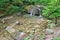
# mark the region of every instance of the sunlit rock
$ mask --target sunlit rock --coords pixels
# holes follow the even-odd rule
[[[19,31],[15,32],[11,35],[17,40],[24,40],[24,39],[26,35],[26,33],[22,32],[17,32]]]
[[[11,26],[7,26],[6,30],[10,33],[16,32],[15,31],[15,29]]]
[[[16,25],[20,25],[20,22],[18,21],[15,22]]]
[[[47,35],[53,34],[54,32],[54,30],[52,29],[46,29],[45,32]]]

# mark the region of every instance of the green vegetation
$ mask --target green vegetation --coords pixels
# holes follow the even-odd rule
[[[43,5],[44,7],[42,11],[43,12],[43,16],[49,19],[54,18],[55,18],[55,20],[56,22],[54,23],[57,23],[57,19],[60,15],[60,0],[0,0],[0,13],[3,13],[7,15],[9,14],[13,14],[18,12],[25,13],[26,10],[25,9],[26,6],[31,5]]]
[[[56,37],[58,38],[55,38],[55,40],[60,40],[60,37]]]
[[[44,33],[45,29],[49,28],[48,29],[54,29],[54,31],[56,30],[57,31],[58,28],[55,29],[54,28],[57,26],[55,24],[57,24],[57,18],[60,17],[60,0],[0,0],[0,15],[3,14],[3,17],[0,16],[0,28],[1,30],[0,30],[2,33],[0,33],[0,35],[4,32],[4,30],[7,31],[7,30],[5,30],[7,26],[8,27],[8,26],[12,26],[13,29],[16,29],[17,31],[20,31],[20,32],[26,32],[28,36],[24,40],[31,40],[31,39],[34,39],[36,37],[37,38],[38,37],[39,40],[43,40],[43,39],[45,36],[47,37],[47,35],[45,35],[45,32]],[[29,8],[30,9],[30,6],[33,6],[31,9],[36,6],[37,8],[34,11],[36,11],[36,16],[37,14],[39,15],[38,13],[40,13],[41,11],[38,8],[37,6],[41,6],[42,7],[42,14],[41,15],[45,18],[47,19],[43,19],[40,21],[40,17],[34,17],[33,16],[30,18],[30,16],[29,15],[26,15],[26,16],[29,16],[29,17],[27,17],[25,18],[25,15],[24,14],[28,14],[28,10],[30,12]],[[9,39],[6,37],[8,35],[6,33],[3,36],[6,37],[7,39]],[[60,37],[57,38],[55,38],[55,40],[60,40]],[[24,15],[23,17],[19,15],[20,14]],[[15,21],[17,21],[16,24],[14,25]],[[10,17],[9,15],[13,15],[13,16]],[[7,16],[6,18],[3,18],[3,17]],[[53,33],[53,36],[54,36],[55,32]],[[58,23],[60,20],[58,19]],[[11,36],[10,33],[7,32]],[[60,26],[59,24],[57,27]],[[9,29],[9,30],[12,30],[12,29]],[[48,31],[51,31],[51,30],[48,30]],[[28,35],[28,34],[31,34],[31,35]],[[48,18],[49,20],[47,20]],[[14,25],[14,27],[12,25]],[[41,33],[40,31],[42,31]],[[3,37],[2,40],[3,40]],[[41,18],[43,18],[41,17]],[[49,21],[47,22],[47,21]],[[40,23],[40,22],[42,22]],[[54,23],[54,22],[56,22]],[[37,32],[35,33],[35,32]],[[6,34],[6,36],[5,35]],[[36,11],[37,10],[37,11]],[[35,12],[34,12],[35,13]],[[13,14],[14,14],[14,15]],[[53,21],[52,21],[53,20]],[[4,29],[4,30],[3,30]],[[38,29],[38,30],[37,30]],[[35,30],[36,30],[36,31]],[[53,30],[52,30],[53,31]],[[33,33],[32,32],[33,32]],[[39,33],[38,32],[39,32]],[[13,33],[14,34],[14,33]],[[31,33],[32,33],[32,34]]]

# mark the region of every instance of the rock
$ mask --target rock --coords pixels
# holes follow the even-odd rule
[[[23,32],[21,32],[17,38],[17,40],[24,40],[24,37],[25,33]]]
[[[47,38],[44,40],[54,40],[54,38]]]
[[[54,30],[52,29],[46,29],[45,31],[47,35],[53,34],[54,32]]]
[[[10,33],[16,32],[15,31],[15,29],[11,26],[9,26],[5,29]]]
[[[26,34],[27,33],[21,32],[16,32],[11,35],[17,40],[24,40],[24,38]]]
[[[21,23],[18,21],[15,22],[17,25]]]
[[[19,21],[15,21],[12,25],[13,27],[17,25],[21,25]]]
[[[16,24],[20,23],[18,22],[20,21],[16,21]]]
[[[41,18],[43,18],[43,16],[41,15],[38,16]]]
[[[60,28],[56,33],[56,37],[60,37]]]

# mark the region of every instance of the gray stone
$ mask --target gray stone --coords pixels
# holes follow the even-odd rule
[[[47,35],[53,34],[54,32],[54,30],[52,29],[46,29],[45,32]]]
[[[56,33],[56,37],[60,37],[60,28]]]
[[[18,24],[21,22],[17,21],[14,23]]]
[[[17,38],[17,40],[24,40],[24,37],[25,33],[21,32]]]
[[[12,34],[12,35],[14,39],[19,40],[24,40],[25,36],[25,33],[24,32],[20,32],[18,31]]]
[[[18,22],[20,21],[16,21],[16,24],[20,23]]]
[[[47,38],[44,40],[53,40],[55,38]]]
[[[10,33],[16,32],[15,31],[15,29],[11,26],[9,26],[5,29]]]

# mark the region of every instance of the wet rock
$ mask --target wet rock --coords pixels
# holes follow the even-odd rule
[[[38,16],[41,18],[43,18],[43,16],[41,15]]]
[[[46,29],[45,31],[47,35],[53,34],[54,32],[54,30],[52,29]]]
[[[15,31],[15,29],[11,26],[9,26],[5,29],[10,33],[16,32]]]

